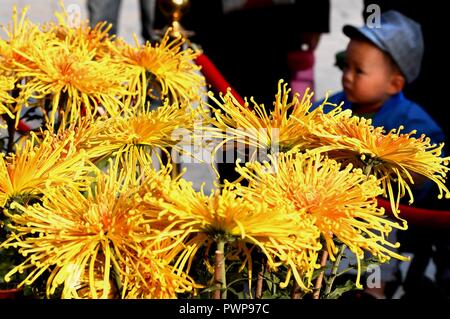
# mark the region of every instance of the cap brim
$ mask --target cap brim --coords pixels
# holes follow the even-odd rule
[[[357,28],[353,26],[349,25],[347,25],[343,27],[343,33],[351,39],[362,39],[370,42],[382,50],[386,51],[386,47],[385,46],[377,37],[375,33],[371,30],[365,27],[361,28]]]
[[[369,40],[370,40],[368,37],[357,28],[353,26],[349,25],[345,25],[343,28],[343,33],[351,39],[354,38],[363,38]]]

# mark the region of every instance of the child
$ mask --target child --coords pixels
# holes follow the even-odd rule
[[[351,26],[344,26],[343,31],[350,39],[345,54],[342,78],[343,91],[331,96],[327,101],[337,104],[344,102],[343,109],[351,109],[355,115],[371,119],[374,126],[383,126],[386,132],[404,126],[404,134],[417,129],[416,137],[424,134],[429,137],[433,143],[444,143],[444,132],[422,107],[408,99],[403,95],[402,91],[406,83],[410,83],[415,80],[419,73],[424,48],[421,27],[414,21],[396,11],[387,11],[381,15],[381,26],[365,26],[358,28]],[[381,268],[382,289],[373,289],[369,292],[379,298],[385,297],[383,285],[387,282],[397,279],[394,275],[396,264],[393,260]],[[431,183],[426,183],[421,185],[414,190],[415,204],[426,207],[428,198],[435,193],[431,192]],[[322,104],[317,102],[314,107]],[[448,265],[436,265],[439,266],[448,267]]]
[[[335,103],[344,102],[344,109],[351,109],[355,115],[371,118],[374,126],[383,126],[388,131],[401,125],[405,127],[404,133],[415,129],[419,137],[423,132],[435,143],[440,143],[444,141],[444,135],[441,129],[422,107],[406,98],[402,92],[406,83],[410,83],[415,80],[419,73],[424,48],[420,25],[396,11],[389,11],[381,14],[381,25],[377,27],[370,27],[366,26],[359,28],[351,26],[344,26],[343,31],[350,39],[346,52],[342,78],[343,91],[330,97],[328,102]]]

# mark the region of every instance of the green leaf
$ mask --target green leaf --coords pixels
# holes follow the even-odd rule
[[[323,299],[337,299],[340,297],[346,292],[357,289],[355,282],[351,281],[353,280],[347,280],[345,284],[337,287],[327,295],[323,296]]]

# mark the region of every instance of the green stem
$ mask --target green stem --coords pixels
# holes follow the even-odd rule
[[[265,270],[265,259],[263,256],[261,259],[261,267],[259,273],[258,271],[257,285],[256,283],[255,295],[256,299],[260,299],[262,298],[263,282]]]
[[[3,114],[3,118],[7,125],[8,138],[7,145],[7,154],[12,153],[14,148],[16,130],[15,125],[16,120],[8,116],[8,114]],[[11,96],[16,99],[20,96],[20,90],[21,89],[15,88],[11,91]],[[21,116],[21,114],[17,114],[14,116]]]
[[[114,278],[118,292],[119,298],[122,298],[122,293],[123,285],[120,278],[120,271],[117,263],[113,262],[112,264],[114,273]]]
[[[15,136],[16,131],[15,126],[15,120],[10,118],[7,114],[5,114],[4,119],[7,124],[8,137],[7,146],[7,154],[12,153],[14,148]]]
[[[332,270],[328,283],[324,292],[325,297],[326,296],[331,293],[332,287],[334,282],[337,277],[337,273],[339,269],[339,266],[345,250],[346,246],[347,245],[343,244],[340,247],[340,249],[335,261],[333,264]]]
[[[275,284],[275,274],[271,273],[272,277],[272,285],[273,293],[271,294],[276,295],[277,293],[277,284]]]
[[[367,179],[369,177],[372,171],[373,165],[374,164],[367,164],[364,169],[364,173],[365,173]]]

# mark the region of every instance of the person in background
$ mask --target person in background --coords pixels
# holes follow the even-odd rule
[[[329,31],[330,4],[328,0],[305,1],[293,0],[190,0],[190,7],[182,18],[181,23],[185,28],[194,32],[191,41],[201,46],[206,55],[211,59],[230,84],[243,97],[254,97],[257,103],[263,103],[267,108],[271,108],[277,91],[278,80],[283,79],[288,82],[293,78],[298,69],[312,68],[314,64],[314,51],[320,39],[320,35]],[[157,13],[155,17],[155,28],[160,29],[169,22],[165,16]]]
[[[110,34],[117,34],[118,30],[119,12],[121,4],[121,0],[88,0],[87,5],[90,23],[93,28],[98,22],[106,21],[112,24],[112,28],[109,30]],[[153,26],[155,15],[155,0],[139,0],[141,20],[141,33],[144,40],[149,41],[153,40]]]
[[[365,9],[362,14],[365,20],[371,20],[376,9],[382,12],[391,10],[395,10],[414,20],[421,26],[425,50],[423,56],[420,72],[415,80],[407,85],[404,90],[405,96],[419,104],[427,111],[440,126],[443,130],[446,136],[450,136],[450,121],[443,117],[441,108],[443,92],[447,91],[447,82],[436,71],[436,64],[441,70],[448,69],[449,63],[449,59],[447,58],[446,41],[442,41],[442,21],[446,21],[447,17],[447,12],[434,5],[425,5],[421,2],[415,2],[407,0],[364,0],[364,5]],[[446,144],[444,148],[446,149],[446,153],[450,155],[450,145]],[[448,203],[441,203],[445,209]]]
[[[314,51],[319,41],[321,34],[329,32],[330,7],[329,0],[304,1],[293,0],[191,0],[189,8],[182,18],[181,23],[184,28],[195,33],[189,40],[201,47],[204,52],[213,62],[228,82],[237,92],[240,96],[249,98],[253,96],[257,104],[263,104],[268,112],[272,107],[278,87],[278,83],[281,78],[287,83],[294,79],[298,71],[305,70],[310,70],[310,84],[313,77]],[[234,180],[240,176],[234,171],[235,165],[233,161],[229,163],[220,163],[218,168],[222,179]],[[155,29],[161,29],[170,22],[164,15],[156,13],[155,18]],[[237,154],[232,158],[236,159]]]

